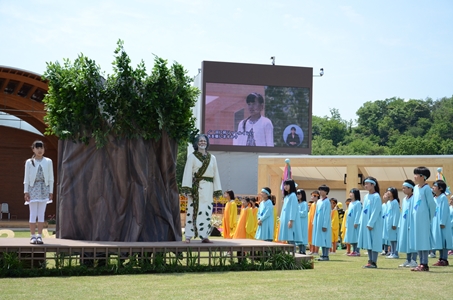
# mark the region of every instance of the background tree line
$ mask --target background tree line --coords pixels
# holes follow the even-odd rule
[[[312,144],[312,155],[432,155],[453,154],[453,96],[449,98],[418,100],[412,99],[407,101],[397,98],[365,102],[356,112],[358,118],[355,124],[352,120],[348,121],[342,119],[337,109],[330,109],[330,116],[319,117],[313,115],[312,126],[313,139]]]

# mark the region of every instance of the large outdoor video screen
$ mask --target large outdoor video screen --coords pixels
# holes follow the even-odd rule
[[[312,68],[211,62],[203,62],[203,132],[210,137],[210,150],[229,151],[311,154],[311,114]]]

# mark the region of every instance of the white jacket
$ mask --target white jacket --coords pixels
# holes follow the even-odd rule
[[[32,163],[32,159],[28,159],[25,164],[24,188],[24,193],[28,193],[28,186],[33,186],[35,182],[36,177],[39,165],[41,165],[43,172],[45,180],[45,185],[50,187],[50,193],[54,194],[53,193],[54,178],[53,169],[53,165],[52,160],[44,156],[41,162],[34,160],[35,167]]]

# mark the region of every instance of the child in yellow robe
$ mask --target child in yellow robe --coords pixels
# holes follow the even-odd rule
[[[330,254],[335,254],[336,252],[337,244],[339,236],[339,217],[337,207],[337,201],[334,197],[330,199],[331,205],[331,218],[332,238],[332,247],[330,250]]]
[[[235,232],[234,231],[233,239],[239,239],[254,238],[254,234],[252,238],[255,227],[255,223],[254,216],[252,208],[252,202],[249,197],[245,197],[242,201],[241,211]],[[246,256],[246,252],[237,251],[238,262],[240,263],[244,260]]]
[[[235,232],[233,236],[233,239],[245,239],[249,237],[250,239],[250,236],[253,232],[255,224],[254,223],[252,219],[253,217],[253,213],[251,205],[251,201],[249,197],[245,197],[242,201],[242,204],[241,211]]]
[[[319,200],[320,196],[319,191],[316,190],[311,193],[310,206],[308,214],[308,240],[309,248],[310,252],[307,254],[312,255],[318,255],[319,248],[313,245],[312,240],[313,242],[313,222],[316,211],[316,202]]]
[[[351,198],[348,198],[345,203],[346,204],[346,208],[343,219],[341,229],[341,240],[343,241],[345,240],[346,230],[347,230],[346,225],[348,213],[348,207],[352,200]],[[351,253],[351,246],[349,243],[345,243],[346,247],[346,255]]]
[[[224,192],[224,196],[228,201],[225,206],[225,207],[222,220],[223,234],[223,235],[225,239],[232,239],[237,225],[237,206],[235,202],[235,196],[233,191],[232,190],[228,190]]]
[[[257,199],[254,197],[252,197],[252,211],[254,227],[252,236],[249,238],[254,239],[255,239],[256,232],[258,228],[258,216],[257,218],[259,207],[258,209]]]

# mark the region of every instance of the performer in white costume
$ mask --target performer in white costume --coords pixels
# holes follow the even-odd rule
[[[189,155],[185,167],[183,176],[181,192],[185,193],[188,197],[187,213],[185,229],[185,242],[190,244],[190,240],[199,236],[203,243],[212,243],[208,238],[211,231],[211,220],[213,204],[213,197],[218,197],[222,195],[220,180],[215,156],[207,152],[209,145],[209,140],[206,135],[200,134],[195,138],[194,147],[195,151]]]

